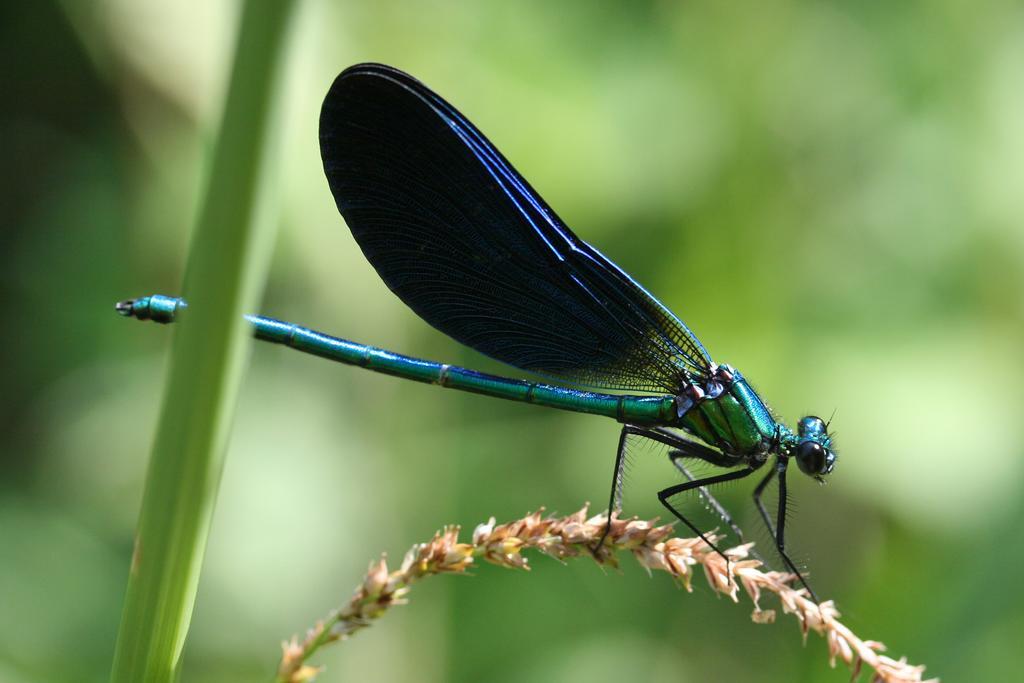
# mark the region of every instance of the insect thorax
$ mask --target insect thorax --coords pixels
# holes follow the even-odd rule
[[[751,456],[767,453],[777,442],[778,425],[764,403],[739,372],[732,369],[730,381],[723,386],[721,393],[714,397],[707,396],[696,402],[680,418],[680,427],[709,444],[730,455]]]

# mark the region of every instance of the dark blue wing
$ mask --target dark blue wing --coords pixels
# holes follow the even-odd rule
[[[363,252],[391,290],[428,323],[462,343],[513,366],[588,386],[629,390],[677,392],[688,377],[706,377],[711,360],[701,344],[678,318],[607,258],[574,235],[500,153],[468,120],[429,88],[401,71],[375,63],[350,67],[336,78],[324,102],[320,122],[320,144],[326,175],[338,206]]]

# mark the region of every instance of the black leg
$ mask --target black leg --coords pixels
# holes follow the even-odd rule
[[[785,534],[786,507],[787,497],[787,483],[786,476],[788,465],[788,460],[784,459],[778,459],[777,470],[779,484],[778,501],[778,505],[775,538],[776,544],[780,551],[784,551],[785,547],[785,542],[784,538]]]
[[[688,457],[699,459],[719,467],[728,468],[735,467],[741,463],[742,459],[727,455],[721,452],[694,441],[689,440],[663,428],[654,428],[650,430],[653,439],[670,446],[675,449],[681,451]]]
[[[662,490],[658,494],[659,501],[676,517],[695,533],[716,552],[728,561],[728,559],[717,546],[708,539],[705,534],[701,531],[669,503],[668,499],[673,496],[695,488],[700,488],[728,481],[737,480],[748,476],[756,470],[750,466],[746,468],[683,483]]]
[[[776,468],[779,481],[779,496],[775,537],[776,546],[780,555],[790,571],[797,576],[800,582],[808,592],[816,604],[820,602],[815,593],[802,574],[795,566],[785,550],[785,529],[787,496],[786,475],[788,463],[788,459],[778,458]]]
[[[765,489],[775,475],[775,468],[769,468],[768,473],[756,487],[753,493],[753,498],[755,505],[771,535],[774,541],[776,537],[775,526],[761,498]]]
[[[741,528],[735,522],[726,508],[704,487],[696,489],[703,499],[733,531],[740,544],[745,543],[745,538]],[[675,467],[691,482],[697,480],[681,460],[686,457],[694,457],[681,450],[673,450],[668,454]],[[763,563],[767,564],[764,559],[755,549],[751,549],[749,554]]]
[[[662,428],[654,428],[653,431],[674,445],[674,450],[669,452],[669,457],[674,466],[690,481],[696,481],[696,478],[682,462],[683,458],[698,459],[720,467],[732,467],[736,465],[738,460],[697,442],[685,438]],[[732,530],[740,543],[744,543],[744,534],[723,505],[704,487],[698,487],[698,492],[707,505],[713,509],[718,515]],[[765,561],[757,552],[752,550],[751,555],[763,562]]]
[[[595,557],[599,557],[600,551],[611,529],[612,514],[617,511],[621,502],[623,467],[626,460],[627,437],[635,435],[652,440],[683,452],[689,457],[698,458],[720,467],[731,467],[737,464],[736,460],[710,448],[683,438],[666,429],[640,427],[632,425],[625,425],[620,434],[608,505],[608,519],[598,543],[593,550]],[[713,503],[725,520],[729,518],[723,507],[712,498]],[[702,496],[709,499],[710,495],[700,488]],[[672,511],[676,516],[681,518],[678,513]],[[732,525],[731,519],[727,522]]]
[[[736,524],[729,513],[721,503],[705,488],[702,487],[697,489],[699,494],[708,506],[712,508],[721,519],[730,527],[742,544],[744,538],[742,530]],[[687,455],[682,451],[678,450],[674,450],[669,453],[669,457],[675,467],[691,482],[698,480],[689,470],[682,461]]]
[[[601,549],[610,531],[613,513],[617,511],[621,504],[623,464],[625,460],[626,442],[629,435],[637,433],[632,426],[625,425],[620,433],[608,505],[608,519],[598,543],[593,551],[595,557],[599,559]]]

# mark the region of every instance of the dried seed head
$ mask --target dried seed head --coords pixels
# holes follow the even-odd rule
[[[413,583],[426,576],[445,573],[464,573],[477,557],[498,565],[520,569],[530,568],[522,552],[532,549],[560,560],[578,556],[589,556],[599,563],[615,566],[618,551],[627,549],[648,572],[661,571],[668,573],[690,591],[694,568],[700,564],[711,588],[738,602],[741,589],[754,602],[753,620],[758,623],[772,623],[777,611],[761,609],[760,602],[766,592],[777,595],[783,612],[794,615],[805,639],[811,630],[825,637],[831,664],[840,659],[857,675],[865,664],[873,670],[872,680],[884,683],[921,683],[924,668],[880,654],[885,648],[877,641],[861,640],[839,621],[839,614],[831,600],[816,605],[802,588],[794,588],[795,575],[761,570],[759,561],[750,558],[751,543],[729,548],[721,556],[702,538],[672,538],[673,525],[655,526],[657,520],[621,519],[613,517],[600,552],[595,549],[609,519],[603,514],[588,517],[587,505],[576,512],[561,518],[544,517],[541,509],[509,524],[496,525],[493,517],[473,530],[471,543],[458,543],[459,526],[446,527],[427,543],[415,545],[406,553],[399,569],[389,572],[384,557],[373,563],[348,603],[311,629],[301,644],[294,638],[282,644],[282,657],[278,672],[278,683],[302,683],[312,680],[321,670],[304,663],[323,644],[345,638],[366,627],[393,605],[404,603]],[[705,534],[708,541],[717,544],[722,538],[714,534]]]
[[[385,559],[383,557],[375,563],[371,563],[362,585],[362,589],[367,596],[374,596],[380,594],[387,584],[389,576]]]

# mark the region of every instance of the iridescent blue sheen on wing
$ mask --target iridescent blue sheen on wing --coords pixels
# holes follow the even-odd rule
[[[598,251],[574,235],[495,147],[452,106],[413,77],[387,66],[362,63],[339,74],[324,101],[320,122],[320,142],[325,171],[338,206],[363,252],[391,290],[427,322],[462,343],[513,366],[588,386],[676,393],[689,378],[706,377],[711,363],[709,355],[686,326],[643,288]]]

